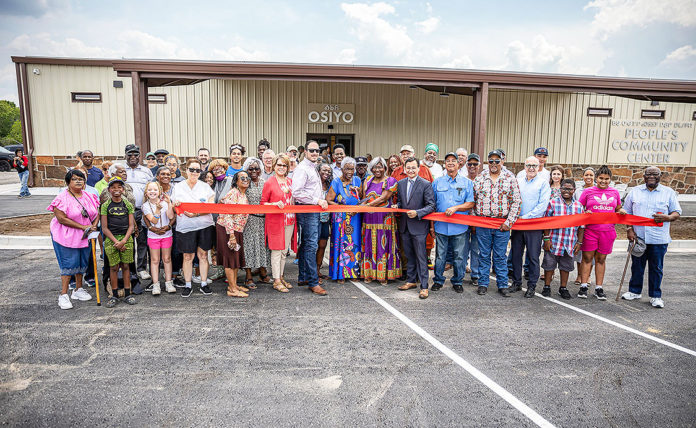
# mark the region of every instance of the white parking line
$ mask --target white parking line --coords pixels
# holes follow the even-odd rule
[[[582,309],[576,307],[564,302],[548,297],[543,296],[539,293],[535,293],[536,296],[559,305],[608,324],[645,338],[680,351],[696,357],[696,351],[684,347],[632,328]],[[495,279],[496,278],[490,275],[491,279]],[[526,292],[526,287],[521,289]]]
[[[412,321],[392,306],[376,295],[360,283],[351,281],[356,287],[378,303],[393,315],[441,352],[467,371],[471,375],[498,395],[536,424],[541,427],[552,427],[554,426],[535,411],[522,402],[505,389],[492,380],[435,338]]]

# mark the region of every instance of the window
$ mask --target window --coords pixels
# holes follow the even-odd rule
[[[101,92],[71,92],[71,98],[72,102],[102,102]]]
[[[165,103],[167,102],[166,95],[167,94],[148,94],[148,102],[151,103]]]
[[[696,111],[694,111],[692,116],[692,120],[696,120]]]
[[[611,117],[613,109],[609,108],[589,107],[588,106],[587,112],[587,116],[594,117],[592,116],[599,117]]]
[[[641,118],[652,119],[664,119],[665,117],[665,111],[663,110],[641,110]]]

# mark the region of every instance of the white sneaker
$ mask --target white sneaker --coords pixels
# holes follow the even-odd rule
[[[70,298],[67,294],[62,294],[59,296],[58,303],[60,308],[65,310],[68,309],[72,309],[73,307]]]
[[[627,300],[632,300],[641,299],[642,295],[643,294],[638,294],[630,292],[625,292],[621,297],[622,299]]]
[[[177,291],[174,285],[173,286],[173,281],[165,281],[165,288],[168,293],[174,293]]]
[[[147,271],[143,270],[138,272],[138,275],[141,280],[147,280],[151,279],[151,276]]]
[[[664,303],[662,299],[660,298],[651,298],[650,302],[653,307],[658,308],[664,308]]]
[[[74,290],[71,295],[71,298],[74,299],[82,301],[88,301],[92,299],[92,296],[81,287],[81,288]]]
[[[153,284],[152,285],[152,295],[160,295],[161,293],[160,283],[158,282]]]
[[[192,282],[199,284],[201,283],[201,277],[199,276],[193,275],[192,278]]]

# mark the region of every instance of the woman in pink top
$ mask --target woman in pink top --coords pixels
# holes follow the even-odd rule
[[[614,224],[587,224],[585,229],[582,247],[582,262],[581,285],[578,294],[578,298],[587,298],[588,284],[593,258],[595,263],[595,276],[596,280],[595,297],[600,300],[606,300],[606,296],[602,288],[605,271],[606,256],[612,252],[613,243],[616,239]],[[586,213],[597,213],[616,212],[622,214],[627,214],[622,207],[619,193],[616,189],[609,187],[613,173],[605,164],[596,171],[596,185],[585,189],[578,200],[584,207]]]
[[[71,298],[83,301],[91,300],[91,296],[82,287],[83,276],[88,266],[90,253],[89,240],[85,238],[89,233],[97,230],[99,201],[97,197],[84,191],[86,180],[85,174],[78,170],[70,170],[65,177],[67,188],[58,195],[47,208],[55,214],[50,224],[50,228],[53,245],[61,273],[62,288],[58,301],[60,309],[72,309]],[[68,297],[68,288],[71,275],[75,275],[76,281],[76,288]]]

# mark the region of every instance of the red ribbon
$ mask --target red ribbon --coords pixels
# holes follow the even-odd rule
[[[296,213],[345,212],[372,213],[381,212],[404,213],[410,210],[385,207],[330,205],[324,211],[317,205],[290,205],[281,209],[274,205],[211,204],[207,203],[181,203],[176,209],[178,214],[185,212],[205,214],[213,213],[218,214],[273,214]],[[657,223],[654,219],[627,214],[609,213],[586,213],[573,215],[546,217],[530,219],[518,219],[511,228],[515,230],[533,230],[556,229],[592,224],[622,224],[638,226],[662,226],[662,223]],[[448,216],[443,213],[431,213],[423,219],[471,226],[498,229],[506,219],[498,218],[481,217],[470,215],[456,215]]]

